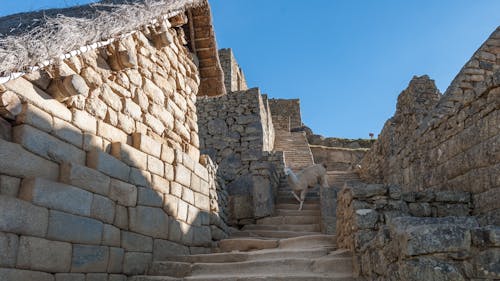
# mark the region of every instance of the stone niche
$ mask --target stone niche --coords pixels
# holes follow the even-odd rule
[[[209,155],[218,164],[218,175],[226,184],[229,197],[230,220],[234,224],[240,224],[251,223],[254,219],[270,215],[274,210],[274,200],[280,178],[283,174],[283,158],[281,152],[271,152],[274,144],[274,129],[266,94],[262,96],[256,87],[245,91],[235,92],[224,96],[213,98],[201,98],[197,99],[198,120],[200,139],[200,146],[202,153]]]

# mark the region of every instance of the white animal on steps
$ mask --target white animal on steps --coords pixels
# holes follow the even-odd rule
[[[304,169],[296,174],[289,168],[284,169],[287,176],[287,180],[292,190],[292,193],[296,199],[300,202],[300,206],[298,210],[302,210],[303,205],[307,192],[308,188],[312,188],[319,183],[323,187],[328,187],[328,184],[326,174],[326,170],[324,166],[320,164],[314,164]],[[300,199],[298,194],[300,193]]]

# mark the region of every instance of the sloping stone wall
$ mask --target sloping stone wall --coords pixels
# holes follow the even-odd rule
[[[469,192],[451,191],[442,191],[402,192],[401,188],[395,185],[367,184],[349,181],[338,195],[337,216],[337,242],[339,247],[350,249],[353,253],[354,274],[370,280],[406,280],[410,281],[427,280],[492,280],[500,278],[500,269],[498,262],[500,258],[500,226],[481,226],[477,218],[472,216],[472,197]]]
[[[341,171],[354,170],[361,161],[365,155],[368,149],[352,149],[337,147],[328,147],[316,145],[310,145],[311,152],[312,152],[315,163],[325,164],[328,171]]]
[[[290,132],[291,129],[298,128],[303,126],[300,109],[300,99],[270,99],[269,103],[272,115],[273,121],[276,131],[281,131]]]
[[[220,49],[218,52],[219,57],[224,74],[224,78],[226,90],[228,93],[236,91],[242,91],[248,89],[245,77],[243,71],[238,64],[230,47],[225,49]]]
[[[274,209],[274,201],[280,177],[283,173],[283,160],[282,153],[276,153],[270,152],[274,143],[274,133],[273,122],[267,101],[267,96],[261,95],[258,89],[254,88],[246,91],[236,92],[224,96],[213,98],[201,98],[197,100],[198,120],[200,131],[200,145],[202,152],[209,155],[219,165],[218,174],[226,183],[229,197],[229,206],[232,224],[241,224],[250,223],[256,218],[270,215]]]
[[[386,123],[378,140],[362,162],[362,176],[366,181],[398,184],[406,191],[419,191],[429,189],[441,189],[473,192],[474,214],[480,215],[481,224],[491,224],[500,225],[500,207],[497,203],[500,195],[500,29],[497,29],[475,54],[456,77],[444,95],[440,95],[432,80],[425,76],[414,78],[398,99],[396,114]]]
[[[18,110],[2,111],[0,149],[0,280],[116,280],[126,280],[126,275],[144,274],[151,261],[168,256],[209,252],[214,239],[225,238],[228,229],[220,214],[219,205],[222,186],[217,184],[216,167],[203,157],[200,162],[198,128],[195,101],[200,81],[197,68],[185,45],[186,41],[181,27],[160,28],[150,27],[144,31],[136,32],[106,47],[87,52],[80,56],[72,57],[48,69],[26,75],[0,86],[0,95],[12,94],[19,98]],[[171,26],[166,21],[162,26]]]

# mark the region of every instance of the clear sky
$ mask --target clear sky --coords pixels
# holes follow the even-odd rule
[[[438,88],[443,92],[457,73],[474,52],[500,23],[500,0],[312,0],[308,1],[288,0],[210,0],[219,48],[232,48],[245,74],[250,87],[258,86],[272,98],[301,98],[303,121],[316,133],[328,136],[355,138],[367,138],[370,132],[378,134],[386,120],[393,115],[398,94],[405,88],[413,75],[427,74],[436,81]],[[27,0],[19,1],[1,0],[0,15],[29,10],[52,7],[60,7],[91,2],[83,0]]]

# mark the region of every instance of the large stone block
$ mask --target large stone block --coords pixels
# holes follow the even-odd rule
[[[108,270],[106,270],[110,273],[121,273],[123,270],[123,263],[125,252],[125,250],[121,248],[110,247],[109,252],[110,250],[109,259]]]
[[[73,116],[73,124],[75,125],[82,130],[82,131],[87,132],[94,134],[96,134],[97,130],[97,122],[96,118],[85,111],[77,110],[72,110]]]
[[[190,186],[191,180],[191,171],[184,166],[180,164],[179,163],[176,167],[175,165],[175,181],[185,186]]]
[[[17,235],[12,234],[8,233],[0,233],[0,267],[15,267],[18,248],[19,243],[19,239]]]
[[[64,183],[79,187],[91,192],[96,193],[107,196],[109,192],[110,178],[102,173],[96,170],[88,168],[88,167],[72,163],[64,163],[61,165],[60,180]]]
[[[191,231],[193,232],[193,238],[192,245],[198,246],[211,247],[212,238],[211,231],[209,226],[193,226]]]
[[[86,281],[108,281],[108,274],[106,273],[87,273],[86,276]]]
[[[48,133],[50,133],[53,129],[53,117],[48,113],[31,104],[27,103],[23,104],[22,111],[16,118],[16,124],[27,124],[37,128]]]
[[[121,161],[110,155],[104,152],[99,149],[93,149],[88,152],[87,159],[87,166],[102,172],[107,175],[124,181],[128,181],[130,172],[130,167]]]
[[[86,191],[72,186],[39,178],[35,178],[33,179],[27,179],[23,180],[19,197],[24,200],[31,202],[37,205],[74,214],[80,215],[89,216],[92,203],[92,193]]]
[[[103,223],[93,219],[69,214],[52,210],[50,212],[47,238],[54,240],[71,242],[76,243],[96,244],[100,245],[103,231]]]
[[[170,193],[170,182],[164,178],[157,175],[152,175],[152,187],[156,192],[166,194]]]
[[[45,272],[68,272],[70,269],[72,247],[70,243],[51,241],[45,239],[25,236],[21,236],[19,243],[19,249],[17,259],[17,268],[37,270]]]
[[[69,109],[63,104],[53,98],[48,94],[44,92],[23,78],[17,78],[19,79],[14,79],[5,84],[7,88],[13,91],[21,97],[40,108],[44,111],[49,113],[52,115],[60,118],[67,121],[71,121],[71,113]]]
[[[157,238],[163,238],[168,239],[168,216],[162,209],[158,208],[139,206],[135,208],[129,208],[130,228],[132,231]]]
[[[170,181],[173,181],[175,177],[174,166],[170,164],[166,163],[164,164],[165,168],[165,178]]]
[[[49,160],[59,163],[66,162],[71,162],[84,165],[86,156],[84,151],[72,145],[60,140],[55,137],[28,125],[21,125],[13,128],[13,141],[20,144],[29,151],[30,151]]]
[[[201,210],[208,211],[210,210],[210,202],[209,197],[203,194],[199,193],[195,192],[197,193],[194,193],[195,205],[197,207],[201,209]]]
[[[7,141],[12,141],[12,125],[7,121],[4,118],[0,117],[0,139]]]
[[[97,131],[97,135],[102,137],[107,140],[111,142],[116,142],[127,143],[128,136],[125,132],[103,121],[98,120],[98,124]]]
[[[126,144],[116,142],[118,143],[112,143],[111,150],[111,154],[118,159],[119,159],[128,165],[145,171],[148,167],[148,155],[145,153],[137,149]]]
[[[112,225],[106,224],[104,224],[103,231],[102,244],[107,246],[111,246],[120,247],[121,243],[121,236],[120,229]]]
[[[167,240],[155,239],[154,241],[153,254],[153,258],[155,261],[159,261],[164,260],[168,257],[177,256],[185,256],[190,254],[189,252],[189,248],[183,245],[173,242]]]
[[[53,281],[55,280],[53,275],[47,273],[36,271],[22,270],[16,269],[0,268],[0,280],[5,281],[22,281],[26,280],[26,281],[30,280],[43,281]]]
[[[59,176],[59,165],[51,161],[47,160],[32,153],[28,152],[19,145],[0,139],[0,160],[0,171],[5,174],[13,176],[25,178],[30,177],[42,177],[53,180],[57,180]]]
[[[128,275],[139,275],[144,274],[152,261],[152,254],[148,253],[132,252],[127,252],[125,255],[124,261],[123,268],[124,273]]]
[[[113,179],[111,180],[109,197],[113,200],[117,201],[119,205],[120,204],[124,206],[135,206],[137,202],[137,186],[118,180]]]
[[[187,188],[184,187],[183,190],[182,195],[182,199],[188,203],[192,205],[194,205],[195,200],[194,196],[194,192],[191,189]]]
[[[91,217],[97,219],[106,223],[113,223],[113,222],[115,215],[116,204],[111,200],[106,197],[95,194],[94,193],[91,208]]]
[[[108,264],[109,258],[109,247],[103,246],[96,246],[76,244],[73,247],[72,257],[71,272],[92,272],[96,273],[101,272],[106,272]]]
[[[183,221],[187,221],[188,211],[189,206],[186,202],[182,200],[178,200],[178,206],[177,215],[177,219],[179,219]]]
[[[163,209],[167,212],[168,215],[172,217],[177,218],[177,214],[179,201],[180,199],[174,196],[169,194],[165,194],[165,197]]]
[[[149,188],[138,187],[138,205],[148,206],[153,207],[160,207],[160,209],[163,205],[163,195],[162,193]]]
[[[76,147],[83,148],[83,135],[82,131],[78,128],[67,122],[58,118],[54,118],[54,126],[52,134],[65,141],[76,146]]]
[[[162,149],[162,144],[158,142],[153,139],[152,138],[140,133],[135,133],[132,135],[133,139],[133,146],[141,151],[158,158],[160,158]]]
[[[164,161],[169,164],[173,164],[173,163],[175,159],[175,153],[174,149],[170,147],[166,144],[163,144],[162,147],[161,155],[160,159]]]
[[[163,177],[164,175],[165,170],[164,169],[164,165],[163,161],[157,158],[150,156],[148,156],[148,161],[147,166],[148,171],[159,176]]]
[[[19,192],[21,181],[21,179],[16,177],[12,177],[3,175],[0,175],[0,194],[10,196],[17,197]]]
[[[39,207],[25,201],[16,198],[0,195],[0,231],[42,237],[46,236],[49,213],[46,208]]]
[[[109,277],[108,281],[127,281],[127,277],[126,275],[116,274],[110,274]]]
[[[126,207],[119,205],[117,205],[116,208],[115,216],[114,225],[122,229],[128,229],[129,221],[128,215],[128,211]]]
[[[143,252],[152,252],[153,250],[153,239],[150,237],[131,232],[126,231],[122,231],[121,234],[121,247],[128,251]]]
[[[146,171],[134,168],[131,168],[130,173],[130,177],[129,181],[130,183],[138,186],[147,187],[151,186],[152,177],[150,173]]]

